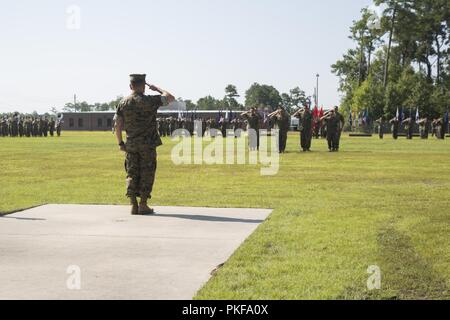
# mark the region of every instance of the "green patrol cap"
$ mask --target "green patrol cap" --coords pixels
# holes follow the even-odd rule
[[[143,83],[141,82],[145,83],[146,81],[146,74],[131,74],[130,77],[130,82],[139,83]]]

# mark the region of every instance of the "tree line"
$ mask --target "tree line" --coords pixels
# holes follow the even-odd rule
[[[350,38],[354,41],[355,47],[351,48],[332,67],[332,72],[340,78],[339,90],[343,93],[342,108],[346,113],[358,114],[365,111],[370,113],[372,119],[380,117],[394,117],[398,109],[403,109],[406,115],[415,116],[417,108],[422,115],[432,118],[442,116],[448,109],[450,105],[450,2],[446,0],[374,0],[374,8],[379,8],[379,13],[368,8],[362,9],[360,18],[354,22],[350,29]]]
[[[235,85],[229,84],[225,89],[225,95],[222,99],[218,99],[210,95],[201,98],[196,102],[178,97],[178,101],[185,102],[188,110],[244,110],[249,107],[267,108],[270,110],[275,110],[281,105],[285,107],[288,111],[294,110],[304,105],[309,100],[305,92],[298,87],[291,90],[287,93],[280,93],[274,86],[255,83],[245,92],[245,105],[238,102],[240,95]],[[74,103],[73,102],[65,104],[62,111],[69,112],[114,111],[123,97],[117,97],[116,99],[107,103],[100,103],[90,104],[86,102]]]

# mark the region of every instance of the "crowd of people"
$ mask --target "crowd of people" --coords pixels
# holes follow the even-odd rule
[[[6,116],[0,117],[0,137],[46,137],[55,135],[60,136],[62,128],[62,116],[55,117],[39,116],[24,116],[17,113],[10,116]]]
[[[448,121],[445,116],[431,120],[426,117],[424,118],[418,118],[416,119],[412,117],[402,120],[397,116],[390,120],[388,122],[391,127],[392,135],[394,139],[398,139],[400,131],[402,125],[407,139],[413,139],[414,135],[414,128],[417,123],[419,130],[419,135],[421,139],[428,139],[430,135],[439,139],[445,139],[447,131],[448,125]],[[383,139],[385,131],[385,124],[386,122],[383,117],[375,121],[378,125],[378,131],[380,139]]]
[[[260,130],[270,130],[275,128],[279,129],[279,152],[284,153],[286,148],[288,133],[291,128],[291,119],[294,117],[299,119],[299,126],[301,145],[301,149],[305,152],[311,151],[311,141],[313,137],[317,138],[321,137],[327,139],[329,151],[334,152],[339,151],[340,136],[344,127],[344,118],[339,112],[337,107],[329,111],[317,115],[311,110],[309,106],[305,106],[291,115],[282,107],[280,107],[274,112],[269,114],[265,112],[261,112],[255,107],[246,112],[228,117],[221,115],[221,112],[217,118],[212,117],[204,118],[193,115],[189,117],[161,117],[157,119],[157,125],[160,136],[165,137],[169,136],[176,130],[183,129],[189,132],[192,137],[195,134],[204,136],[208,132],[214,131],[226,138],[229,130],[236,132],[239,130],[245,131],[249,131],[250,140],[249,142],[251,151],[259,149],[260,141]],[[201,125],[201,132],[197,130],[196,123]]]

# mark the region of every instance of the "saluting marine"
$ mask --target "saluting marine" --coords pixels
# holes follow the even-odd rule
[[[143,214],[151,214],[155,212],[148,207],[148,200],[151,199],[157,165],[157,147],[161,146],[162,142],[157,129],[157,123],[156,121],[158,108],[172,103],[175,99],[171,94],[155,86],[146,84],[146,75],[130,74],[130,88],[132,91],[131,95],[123,99],[117,107],[116,136],[121,151],[125,152],[126,156],[127,188],[127,196],[130,200],[132,207],[131,213],[134,215]],[[146,86],[161,94],[152,96],[145,94]],[[125,143],[122,136],[122,130],[125,130],[127,138]],[[140,196],[140,203],[136,200]]]
[[[324,114],[324,116],[319,120],[324,121],[325,121],[326,125],[327,135],[327,139],[329,152],[336,152],[339,150],[338,137],[339,125],[339,121],[336,115],[334,110],[331,110]]]
[[[276,124],[279,130],[279,141],[278,145],[279,149],[279,153],[285,153],[286,150],[288,133],[290,125],[290,116],[284,108],[280,106],[277,111],[273,112],[273,113],[268,115],[269,120],[270,119],[275,119]]]
[[[301,147],[304,152],[311,151],[311,147],[313,131],[313,116],[311,112],[308,103],[305,106],[293,114],[292,117],[298,117],[299,121],[300,141]]]
[[[402,123],[405,127],[406,135],[407,139],[412,140],[413,138],[413,122],[412,118],[406,118]]]
[[[384,118],[383,116],[381,117],[375,121],[378,124],[379,138],[382,139],[384,138]]]
[[[429,133],[429,123],[428,118],[423,118],[418,121],[420,135],[421,139],[428,139]]]
[[[392,130],[393,139],[397,140],[398,138],[399,129],[399,125],[400,123],[398,118],[396,117],[395,117],[388,122],[392,125],[391,131]]]
[[[256,107],[252,107],[250,111],[245,112],[241,114],[241,117],[245,118],[247,120],[248,124],[249,132],[249,142],[250,150],[255,151],[255,150],[259,150],[260,142],[260,124],[262,119],[257,110]]]

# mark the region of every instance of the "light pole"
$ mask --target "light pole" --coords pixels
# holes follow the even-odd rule
[[[317,87],[316,91],[317,89],[316,94],[316,101],[317,99],[316,104],[319,109],[319,79],[320,75],[318,74],[316,75],[317,79],[317,85],[316,89]]]

